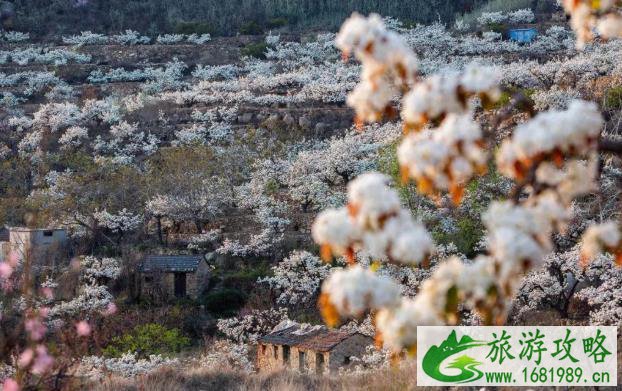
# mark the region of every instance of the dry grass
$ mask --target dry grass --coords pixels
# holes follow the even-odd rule
[[[174,368],[164,369],[142,377],[133,379],[109,378],[94,388],[98,391],[123,391],[146,390],[150,391],[189,390],[229,390],[262,391],[268,390],[281,391],[301,391],[316,390],[320,391],[337,390],[384,390],[391,391],[416,389],[416,374],[414,365],[405,367],[383,370],[357,375],[333,376],[322,376],[306,375],[288,371],[282,371],[249,375],[241,372],[230,370],[221,370],[217,371],[201,368],[194,368],[183,371]]]
[[[430,391],[435,390],[478,391],[483,387],[461,387],[457,388],[443,387],[416,387],[416,368],[415,363],[397,368],[392,368],[358,375],[350,374],[342,376],[322,376],[306,375],[288,371],[254,374],[247,374],[229,369],[217,370],[202,368],[191,368],[184,370],[172,368],[163,369],[145,376],[132,379],[110,378],[87,389],[98,391],[208,391],[216,390],[263,391],[324,391],[357,390],[382,391],[415,390]],[[535,387],[530,390],[550,390],[569,389],[564,387]],[[516,390],[516,387],[495,387],[497,391]],[[576,387],[572,390],[594,390],[594,387]],[[614,390],[618,387],[600,387],[599,390]]]

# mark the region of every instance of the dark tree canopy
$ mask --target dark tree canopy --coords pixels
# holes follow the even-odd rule
[[[195,33],[210,33],[220,35],[233,35],[239,32],[266,30],[286,25],[296,29],[305,28],[337,29],[346,16],[355,11],[367,14],[373,12],[396,17],[407,23],[428,23],[436,20],[449,21],[453,16],[470,10],[475,6],[485,2],[481,0],[232,0],[224,1],[212,0],[13,0],[16,14],[14,28],[39,34],[58,33],[73,33],[86,30],[97,32],[115,32],[127,29],[133,29],[152,34],[172,32]]]

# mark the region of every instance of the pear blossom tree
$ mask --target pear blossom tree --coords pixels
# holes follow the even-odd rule
[[[238,343],[256,343],[259,338],[268,333],[276,326],[282,322],[289,320],[287,308],[273,309],[266,310],[253,310],[246,314],[236,317],[218,320],[217,325],[219,331],[229,339]]]
[[[142,216],[131,212],[124,208],[116,213],[111,213],[106,210],[98,210],[93,213],[93,218],[98,226],[111,232],[117,237],[117,243],[119,243],[125,234],[133,231],[139,228],[142,224],[143,220]]]
[[[397,192],[391,188],[389,178],[374,172],[362,174],[348,184],[347,203],[343,208],[326,210],[317,217],[312,230],[313,238],[321,247],[322,258],[329,260],[336,256],[344,256],[350,266],[331,273],[322,286],[319,304],[326,323],[335,326],[350,318],[361,318],[370,312],[375,313],[376,338],[395,354],[416,351],[416,327],[422,325],[457,324],[460,320],[462,305],[476,312],[484,324],[503,324],[507,318],[511,300],[518,291],[521,276],[543,265],[546,256],[554,250],[553,235],[566,229],[572,217],[574,198],[593,192],[599,180],[598,155],[622,152],[620,144],[607,139],[602,133],[605,121],[596,104],[579,100],[571,101],[566,109],[533,114],[502,141],[499,150],[491,154],[496,139],[489,129],[485,131],[472,119],[476,108],[489,109],[500,99],[500,76],[494,69],[470,66],[458,73],[435,75],[423,78],[417,73],[417,58],[398,34],[387,29],[376,14],[367,18],[355,14],[343,24],[335,42],[346,57],[352,53],[363,63],[362,79],[346,101],[355,110],[357,125],[392,118],[398,113],[393,105],[395,96],[406,90],[401,106],[404,135],[397,153],[404,181],[414,180],[419,192],[438,202],[448,197],[455,206],[462,202],[466,185],[493,166],[516,184],[508,200],[492,202],[481,218],[487,231],[485,248],[470,261],[453,256],[438,264],[413,298],[403,296],[400,286],[391,278],[376,271],[386,263],[426,266],[435,249],[434,241],[424,226],[403,209]],[[622,249],[618,223],[607,222],[587,228],[582,240],[580,266],[584,268],[601,252],[607,251],[619,258]],[[363,252],[377,260],[368,268],[357,262],[357,254]],[[497,124],[517,106],[498,112]]]
[[[275,291],[278,295],[276,299],[277,304],[288,306],[308,305],[313,302],[319,292],[320,284],[328,275],[330,271],[330,266],[323,264],[319,258],[306,251],[292,252],[290,255],[277,265],[273,267],[273,276],[262,278],[257,281],[268,284],[271,290]]]

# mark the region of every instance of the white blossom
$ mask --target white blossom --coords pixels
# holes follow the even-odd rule
[[[387,307],[393,307],[399,304],[400,296],[400,290],[399,285],[395,284],[391,279],[377,274],[358,265],[342,270],[334,271],[322,285],[322,293],[327,299],[330,304],[344,317],[361,317],[367,310],[379,309]]]

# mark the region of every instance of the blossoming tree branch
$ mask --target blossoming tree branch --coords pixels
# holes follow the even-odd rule
[[[599,179],[599,158],[604,154],[622,152],[620,142],[603,139],[601,134],[605,121],[596,104],[580,100],[571,101],[567,110],[542,112],[534,115],[520,125],[497,147],[494,134],[484,131],[473,118],[476,110],[492,108],[501,96],[500,76],[495,69],[471,65],[463,73],[433,75],[423,79],[418,75],[416,55],[397,33],[387,29],[380,17],[354,14],[343,25],[335,41],[346,59],[353,54],[362,64],[361,80],[346,101],[355,110],[357,126],[396,116],[395,99],[400,94],[404,136],[396,152],[404,181],[413,180],[420,192],[439,202],[446,194],[458,206],[469,182],[492,167],[515,182],[514,198],[493,202],[482,217],[487,230],[487,250],[466,263],[456,256],[445,260],[422,285],[414,298],[404,297],[397,282],[376,272],[383,262],[425,267],[435,248],[431,234],[401,204],[398,193],[390,187],[389,178],[375,171],[361,175],[349,183],[345,208],[324,210],[315,220],[311,233],[326,261],[342,256],[350,263],[346,268],[335,271],[323,283],[319,304],[325,323],[335,327],[350,318],[361,318],[369,313],[374,316],[377,342],[397,354],[404,351],[415,353],[417,326],[458,324],[462,305],[476,311],[485,324],[504,324],[510,302],[517,291],[522,275],[543,264],[544,258],[554,250],[552,235],[564,231],[572,216],[572,201],[595,190]],[[622,36],[622,18],[616,8],[621,2],[564,0],[563,4],[571,19],[580,47],[593,38],[594,29],[605,39]],[[606,251],[614,253],[617,265],[622,264],[622,244],[618,222],[611,221],[588,227],[582,238],[581,261],[583,267],[600,253]],[[375,260],[369,269],[356,262],[359,254],[371,256]],[[512,110],[498,110],[502,117]]]

